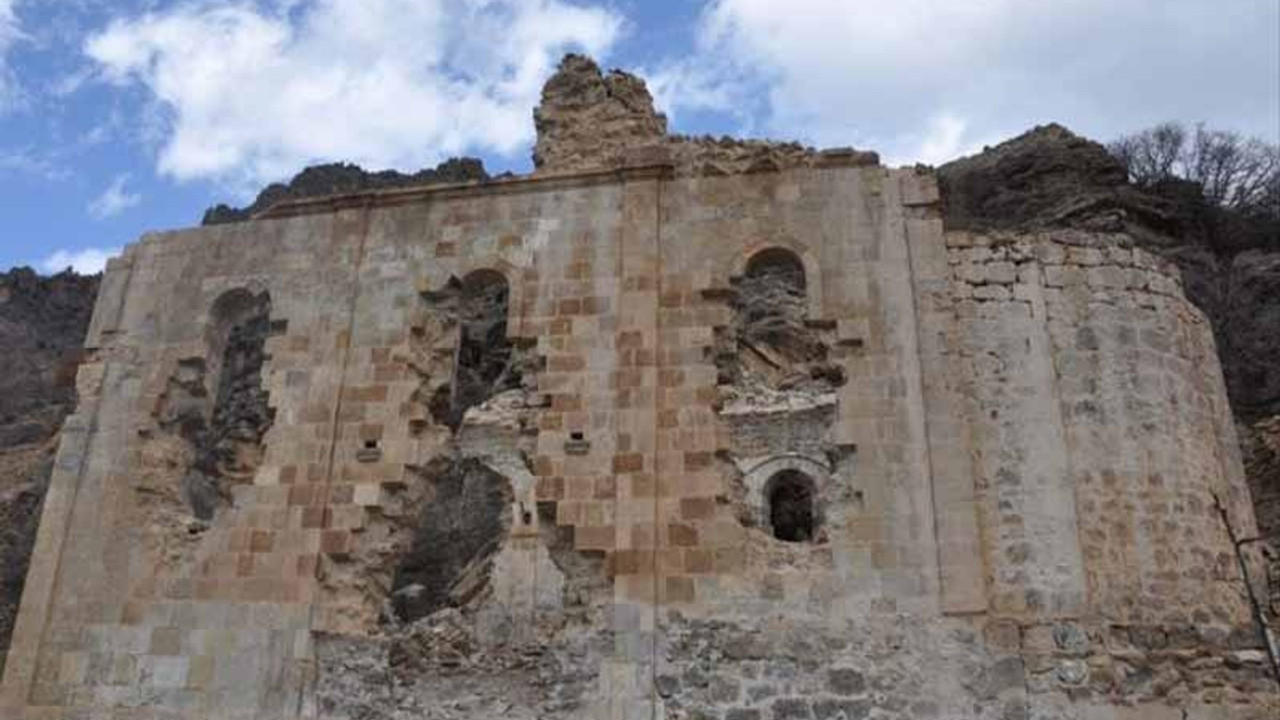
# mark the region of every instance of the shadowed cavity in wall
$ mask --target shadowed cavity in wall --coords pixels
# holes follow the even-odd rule
[[[444,294],[453,294],[457,297],[456,308],[459,336],[452,383],[437,390],[430,402],[432,414],[440,422],[455,430],[459,428],[468,410],[505,391],[520,387],[522,380],[522,357],[507,336],[511,287],[501,273],[491,270],[477,270],[460,281],[451,281]]]
[[[730,324],[717,329],[715,356],[720,394],[718,412],[729,428],[730,448],[724,457],[740,523],[766,531],[774,540],[790,543],[822,542],[822,498],[814,479],[804,472],[778,463],[806,462],[822,468],[834,449],[826,436],[836,418],[836,390],[847,382],[842,360],[851,350],[834,343],[834,323],[811,316],[810,289],[802,259],[789,249],[777,247],[762,250],[749,259],[741,276],[733,278],[726,297],[733,312]]]
[[[263,440],[275,419],[263,378],[267,337],[284,331],[284,324],[271,322],[271,295],[240,289],[223,294],[214,304],[205,337],[208,358],[181,359],[169,383],[160,417],[161,427],[184,438],[192,447],[192,461],[182,479],[182,496],[199,519],[208,520],[229,500],[231,484],[251,482],[264,454]]]
[[[513,492],[509,481],[477,460],[438,458],[421,471],[421,477],[428,485],[428,497],[417,523],[411,548],[401,559],[394,573],[392,600],[396,613],[401,620],[411,622],[447,607],[465,607],[477,602],[488,589],[493,557],[510,532]]]
[[[844,368],[829,362],[830,350],[820,327],[809,319],[808,286],[802,262],[792,251],[782,248],[770,248],[759,252],[750,259],[742,276],[732,279],[731,306],[734,311],[732,325],[719,331],[720,340],[716,358],[720,384],[765,387],[775,390],[811,389],[823,391],[845,383]]]
[[[765,487],[768,520],[771,533],[776,539],[788,542],[807,542],[814,539],[817,526],[817,519],[815,511],[815,487],[813,481],[805,474],[795,470],[787,470],[779,473],[769,480]]]

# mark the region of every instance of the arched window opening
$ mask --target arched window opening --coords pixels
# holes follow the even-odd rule
[[[799,471],[786,470],[773,477],[766,486],[767,510],[771,532],[776,539],[796,543],[813,541],[817,528],[817,516],[815,510],[815,488],[811,479]]]
[[[519,387],[521,383],[520,369],[507,334],[510,296],[509,285],[501,273],[491,270],[479,270],[468,275],[462,282],[459,307],[459,343],[449,423],[455,428],[459,426],[467,410],[502,392]]]
[[[747,264],[745,273],[747,277],[759,277],[770,274],[784,279],[802,293],[806,290],[806,279],[802,261],[795,253],[788,249],[775,247],[762,250],[753,255]]]
[[[741,307],[740,329],[748,341],[764,344],[778,350],[786,351],[799,336],[808,334],[804,326],[808,303],[803,265],[795,254],[785,249],[773,248],[757,253],[749,262],[737,289]]]
[[[753,388],[768,387],[779,392],[807,388],[822,393],[845,383],[843,367],[830,362],[829,327],[810,318],[810,301],[805,267],[800,257],[789,249],[775,247],[759,251],[749,259],[742,274],[732,279],[734,291],[731,296],[732,322],[724,331],[717,331],[715,357],[719,384]]]
[[[177,432],[192,445],[193,459],[182,481],[182,493],[197,517],[208,520],[230,497],[229,483],[250,482],[263,461],[265,436],[275,419],[263,375],[267,360],[266,341],[275,331],[271,319],[271,298],[267,292],[255,294],[242,288],[221,295],[212,307],[205,337],[208,358],[192,358],[182,361],[170,382],[160,424]]]
[[[261,439],[274,420],[274,410],[269,407],[269,400],[262,374],[267,358],[266,341],[271,334],[271,299],[268,293],[253,295],[244,289],[223,295],[215,305],[211,330],[217,334],[216,343],[209,345],[215,354],[214,376],[217,382],[213,416],[213,427],[219,436],[217,445],[221,448],[219,462],[224,474],[251,477],[257,463],[256,459],[244,456],[255,455]]]

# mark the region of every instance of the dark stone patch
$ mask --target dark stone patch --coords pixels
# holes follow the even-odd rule
[[[162,428],[187,440],[193,446],[194,458],[182,480],[182,494],[197,518],[208,520],[228,501],[231,483],[250,482],[262,460],[264,437],[276,419],[262,375],[267,359],[266,340],[284,328],[270,320],[271,301],[267,292],[255,295],[241,289],[226,294],[215,303],[206,340],[215,364],[211,369],[203,357],[181,360],[162,400],[158,420]],[[211,408],[206,376],[217,375]]]
[[[659,695],[664,698],[670,698],[678,694],[681,689],[681,683],[679,678],[671,675],[660,675],[655,680],[656,688]]]
[[[812,709],[808,701],[802,698],[781,698],[774,701],[771,707],[771,719],[776,720],[808,720],[813,717]]]
[[[711,679],[708,691],[709,699],[718,704],[730,704],[738,701],[741,691],[741,687],[738,681],[723,675],[718,675]]]
[[[852,668],[836,668],[829,671],[828,676],[828,686],[833,693],[846,696],[860,695],[866,691],[866,681],[862,673]]]
[[[397,614],[403,621],[412,622],[447,607],[462,607],[487,590],[492,558],[509,532],[511,517],[512,490],[507,479],[475,460],[451,460],[439,459],[423,470],[424,479],[434,492],[424,508],[415,531],[413,542],[394,573],[392,603]]]
[[[870,703],[865,700],[837,699],[826,699],[813,702],[813,710],[816,720],[858,720],[868,717],[871,709]]]

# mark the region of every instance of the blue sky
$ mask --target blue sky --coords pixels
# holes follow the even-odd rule
[[[243,205],[267,182],[285,179],[309,163],[338,160],[411,171],[459,153],[480,156],[492,171],[528,171],[533,129],[530,114],[543,81],[564,51],[582,51],[645,76],[676,132],[764,136],[878,150],[890,164],[947,161],[1051,120],[1101,140],[1165,120],[1199,121],[1280,142],[1280,0],[897,0],[305,0],[0,0],[0,269],[29,264],[47,272],[72,264],[85,271],[145,231],[194,225],[207,206],[224,201]]]

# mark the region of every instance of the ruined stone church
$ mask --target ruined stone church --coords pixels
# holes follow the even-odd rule
[[[670,135],[641,80],[570,55],[544,89],[532,175],[282,200],[243,221],[144,236],[107,268],[76,382],[80,402],[63,435],[0,691],[4,720],[702,719],[1275,720],[1280,702],[1255,604],[1266,590],[1257,558],[1231,540],[1257,534],[1213,336],[1203,314],[1185,299],[1177,270],[1137,246],[1121,225],[984,225],[975,182],[944,186],[931,168],[885,168],[873,152]],[[1062,198],[1036,211],[1057,218],[1098,210]]]

